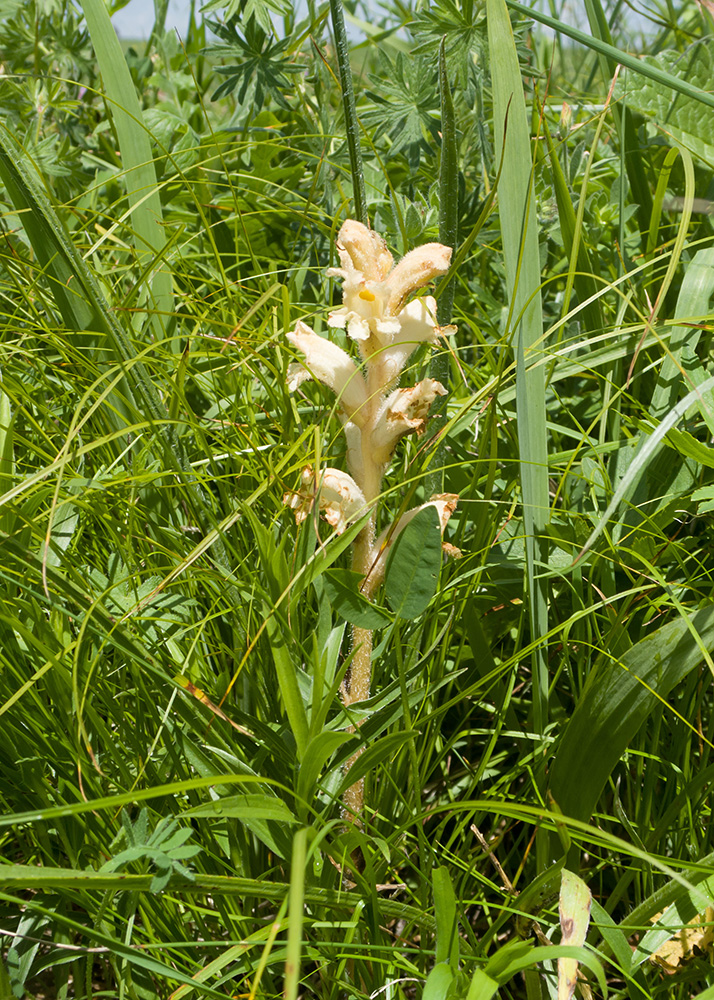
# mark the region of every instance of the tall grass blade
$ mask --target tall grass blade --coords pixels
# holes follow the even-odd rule
[[[116,128],[131,214],[134,246],[139,267],[143,270],[154,257],[160,257],[165,244],[162,208],[158,190],[149,134],[143,123],[142,110],[127,63],[104,0],[82,0],[82,6],[102,76],[110,111]],[[160,263],[151,280],[152,304],[152,324],[157,337],[166,336],[167,325],[173,312],[172,276],[164,264]]]
[[[116,363],[123,369],[130,387],[129,398],[135,395],[138,406],[150,420],[161,421],[166,419],[166,410],[132,343],[111,313],[101,290],[85,261],[75,247],[54,208],[33,175],[24,152],[3,125],[0,129],[0,177],[17,212],[37,258],[49,283],[53,297],[68,329],[79,333],[89,331],[106,337]]]
[[[542,353],[540,343],[543,331],[540,285],[540,262],[531,155],[525,100],[515,41],[505,0],[487,0],[488,31],[494,101],[494,128],[497,156],[503,155],[499,214],[510,303],[509,323],[515,327],[516,381],[516,400],[531,628],[534,640],[542,639],[547,633],[548,614],[545,582],[538,574],[538,565],[545,563],[545,549],[542,535],[549,513],[548,472],[545,397],[545,366],[534,367]],[[542,735],[548,719],[548,677],[544,648],[538,643],[533,656],[533,729]]]
[[[709,248],[697,251],[692,260],[688,263],[679,294],[675,311],[675,319],[682,321],[672,329],[669,341],[669,349],[662,363],[650,405],[650,414],[657,419],[663,418],[675,405],[683,388],[691,389],[693,382],[696,386],[703,380],[698,376],[706,373],[696,351],[703,331],[701,321],[710,318],[712,310],[711,304],[714,294],[714,249]],[[711,423],[714,416],[710,394],[708,406],[702,405],[703,417]]]
[[[304,911],[305,868],[307,849],[307,829],[301,829],[294,835],[288,910],[289,925],[285,966],[284,1000],[296,1000],[299,989]]]
[[[564,247],[571,263],[571,269],[560,315],[566,315],[569,305],[570,275],[581,303],[589,303],[582,308],[583,319],[587,330],[593,334],[603,329],[603,319],[600,301],[597,297],[590,301],[597,293],[598,286],[593,276],[593,268],[589,253],[577,226],[577,219],[567,182],[560,163],[550,131],[547,127],[543,130],[546,140]]]
[[[687,618],[672,622],[636,643],[618,660],[602,662],[591,674],[557,751],[550,773],[551,793],[564,815],[584,821],[589,820],[607,779],[640,727],[659,701],[666,698],[670,690],[703,661],[702,647],[710,649],[714,641],[714,608],[708,607]]]
[[[614,65],[620,64],[654,81],[663,87],[691,98],[710,108],[714,108],[714,94],[710,93],[666,72],[628,52],[571,26],[565,22],[545,14],[534,7],[528,7],[515,0],[505,0],[509,8],[550,28],[568,37],[589,49],[602,54],[614,61]]]
[[[643,157],[631,113],[627,107],[622,108],[615,102],[611,107],[621,138],[621,159],[631,187],[633,198],[638,207],[637,213],[643,241],[648,233],[652,210],[652,198],[647,179]],[[592,35],[612,47],[612,39],[606,16],[599,0],[585,0],[585,6]],[[603,52],[598,52],[603,79],[607,80],[616,73],[619,61]]]
[[[458,239],[459,189],[456,121],[446,58],[445,39],[442,39],[439,50],[439,85],[441,116],[441,151],[439,181],[439,242],[446,246],[451,247],[455,255]],[[438,298],[437,318],[439,325],[445,325],[451,322],[455,288],[455,282],[449,281]],[[448,364],[442,374],[448,376]],[[435,379],[440,376],[434,373]]]
[[[439,82],[441,117],[441,153],[439,179],[439,242],[452,248],[455,257],[458,237],[459,188],[456,125],[455,114],[448,73],[444,37],[439,47]],[[434,470],[428,474],[426,481],[426,496],[444,492],[445,441],[442,437],[439,441],[432,460]],[[440,326],[448,325],[451,321],[456,283],[451,279],[445,283],[437,302],[437,320]],[[449,383],[449,354],[443,349],[431,360],[430,375],[448,389]],[[442,432],[446,422],[447,397],[440,399],[431,409],[430,432],[435,436]]]
[[[360,128],[357,116],[349,52],[349,45],[345,28],[342,0],[330,0],[330,8],[340,79],[345,119],[345,127],[348,146],[353,184],[354,218],[369,227],[363,164],[360,147]]]
[[[433,871],[434,910],[437,926],[437,935],[435,959],[437,965],[442,962],[447,963],[454,974],[458,970],[459,950],[459,936],[458,929],[455,891],[447,866],[440,866]]]
[[[13,906],[31,910],[50,919],[78,937],[101,946],[113,955],[120,956],[131,966],[135,966],[166,980],[193,986],[192,978],[182,973],[176,968],[168,965],[144,953],[142,949],[130,946],[123,941],[98,929],[79,922],[65,915],[57,908],[51,909],[41,905],[35,900],[25,900],[0,892],[0,900]],[[204,995],[222,1000],[225,995],[204,984],[201,988]]]
[[[178,474],[186,486],[197,519],[205,535],[216,527],[216,521],[205,494],[198,482],[179,439],[168,424],[168,412],[137,350],[108,307],[106,300],[88,265],[74,245],[54,208],[27,166],[24,152],[7,130],[0,126],[0,176],[10,199],[21,219],[36,256],[48,278],[53,296],[68,328],[75,331],[104,335],[114,361],[125,375],[127,385],[123,393],[129,401],[129,407],[142,413],[154,429],[153,445],[168,466]],[[217,535],[213,540],[216,557],[227,576],[231,574],[223,540]],[[131,416],[120,398],[115,407],[123,409],[125,425],[131,424]],[[109,408],[109,417],[114,427],[113,408]]]

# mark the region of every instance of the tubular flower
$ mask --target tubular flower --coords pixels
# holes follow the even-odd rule
[[[315,499],[319,494],[319,505],[321,513],[338,534],[342,533],[350,522],[366,512],[367,504],[364,495],[351,476],[340,470],[333,468],[325,468],[319,473],[311,467],[303,468],[301,487],[298,492],[289,492],[284,495],[284,503],[293,509],[296,522],[300,523],[306,519],[313,507]]]
[[[396,381],[410,356],[420,343],[436,344],[441,336],[452,334],[457,330],[455,326],[440,327],[435,324],[436,300],[431,296],[425,296],[407,304],[399,314],[399,327],[388,345],[383,348],[375,359],[380,365],[383,386],[388,387]]]
[[[433,298],[407,304],[407,300],[420,288],[435,278],[446,273],[450,265],[452,249],[437,243],[426,244],[411,251],[393,268],[392,257],[381,238],[356,221],[350,220],[342,226],[338,238],[338,250],[341,267],[328,270],[329,275],[343,278],[343,306],[330,314],[327,325],[346,329],[350,337],[356,341],[364,358],[387,351],[394,345],[400,345],[388,360],[385,356],[382,386],[388,385],[397,378],[409,355],[420,342],[437,342],[440,330],[435,321],[435,303]]]
[[[359,412],[367,400],[367,393],[365,381],[358,368],[346,352],[335,344],[319,336],[303,321],[298,321],[294,330],[287,334],[288,341],[304,355],[306,360],[306,367],[299,365],[291,365],[288,371],[288,385],[292,392],[306,379],[314,377],[330,388],[336,395],[340,406],[349,418],[359,423]]]
[[[446,394],[446,390],[441,383],[429,377],[411,388],[400,388],[393,391],[386,399],[377,416],[376,425],[371,434],[371,443],[375,460],[384,463],[389,461],[397,441],[407,433],[414,432],[419,435],[424,432],[429,409],[437,395],[442,396]]]

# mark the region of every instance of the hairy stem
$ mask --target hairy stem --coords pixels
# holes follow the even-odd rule
[[[371,659],[373,644],[373,631],[352,625],[352,641],[353,657],[343,691],[343,703],[347,706],[369,699],[371,676]],[[381,488],[383,467],[373,461],[369,444],[377,410],[375,395],[371,408],[371,414],[365,425],[362,436],[362,465],[359,485],[368,503],[376,504]],[[352,567],[366,579],[371,569],[376,523],[376,506],[373,506],[370,519],[355,541],[353,552]],[[343,796],[344,816],[359,824],[364,802],[364,779],[362,778],[349,787]],[[346,770],[350,770],[362,752],[360,747],[347,763]],[[371,598],[372,591],[368,579],[363,589],[366,597]]]

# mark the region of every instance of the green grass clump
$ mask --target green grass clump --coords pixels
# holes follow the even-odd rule
[[[712,297],[713,293],[711,14],[692,0],[658,10],[639,40],[621,14],[587,0],[588,36],[571,30],[554,4],[547,15],[507,0],[367,6],[247,0],[194,6],[182,37],[165,30],[164,4],[148,45],[122,51],[100,0],[10,0],[1,6],[0,221],[0,998],[310,997],[545,998],[566,996],[671,999],[712,997],[711,671],[714,640]],[[438,322],[458,332],[408,355],[401,388],[436,379],[448,390],[441,408],[385,458],[369,498],[371,541],[416,507],[428,512],[398,536],[382,582],[364,593],[365,560],[350,563],[365,517],[333,530],[313,512],[296,524],[285,501],[299,492],[305,469],[347,469],[339,399],[288,376],[302,322],[323,339],[341,301],[335,241],[344,222],[365,213],[396,260],[424,243],[454,246],[450,270],[435,283]],[[354,663],[351,631],[373,636],[369,698],[345,699]],[[446,538],[455,558],[442,562],[431,494],[459,495]],[[345,823],[341,803],[357,781],[365,785],[359,823]],[[332,39],[343,13],[349,44]]]

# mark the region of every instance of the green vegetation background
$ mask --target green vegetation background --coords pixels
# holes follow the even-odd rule
[[[306,465],[343,463],[335,401],[312,383],[290,396],[284,379],[292,354],[284,335],[302,317],[322,334],[340,288],[326,275],[340,223],[354,215],[354,189],[329,6],[312,1],[297,15],[288,0],[233,0],[195,9],[183,39],[164,29],[164,3],[149,42],[121,51],[102,0],[1,0],[0,7],[0,934],[0,996],[149,998],[169,996],[555,998],[562,868],[580,873],[593,895],[581,996],[714,998],[709,934],[703,933],[664,969],[648,958],[713,902],[711,652],[714,642],[712,312],[713,272],[712,10],[691,0],[648,7],[648,33],[630,50],[623,40],[621,9],[586,0],[589,34],[502,0],[344,5],[353,40],[350,50],[369,220],[397,256],[439,238],[446,204],[458,213],[458,250],[450,284],[457,333],[437,358],[414,354],[409,379],[440,365],[450,389],[442,417],[399,449],[385,481],[380,524],[443,489],[461,498],[446,537],[462,556],[445,562],[420,617],[399,616],[377,595],[388,624],[377,633],[370,702],[346,714],[338,690],[349,661],[348,533],[337,538],[315,517],[297,527],[283,503]],[[346,763],[359,745],[367,795],[362,827],[341,820]],[[446,114],[455,129],[455,173],[440,176]],[[442,39],[450,112],[437,73]]]

